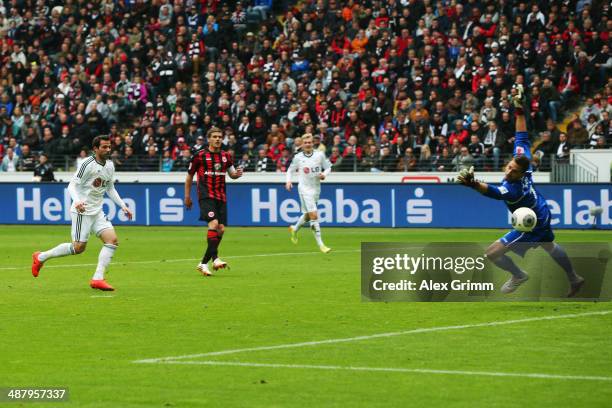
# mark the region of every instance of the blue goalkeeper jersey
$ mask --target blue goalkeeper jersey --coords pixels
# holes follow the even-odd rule
[[[488,185],[488,191],[484,194],[491,198],[504,201],[510,211],[513,212],[517,209],[523,207],[531,208],[536,214],[538,221],[536,228],[537,229],[550,227],[550,211],[545,199],[535,188],[533,184],[532,173],[531,165],[521,180],[513,182],[504,179],[501,186]],[[514,148],[514,156],[523,155],[531,159],[530,145],[527,132],[516,132]]]

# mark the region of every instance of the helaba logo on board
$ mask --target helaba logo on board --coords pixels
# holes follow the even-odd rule
[[[610,189],[604,188],[599,190],[599,200],[575,199],[574,192],[570,189],[563,189],[562,199],[559,201],[551,199],[546,200],[551,213],[551,226],[565,225],[586,226],[593,225],[596,221],[592,211],[595,207],[600,207],[602,211],[596,223],[603,226],[612,225],[612,218],[610,212],[612,205],[612,200],[610,200]],[[508,211],[508,223],[511,224],[511,213]]]
[[[18,221],[47,221],[51,222],[70,221],[71,198],[68,191],[64,188],[61,198],[37,187],[32,188],[16,188],[17,212],[16,217]],[[173,186],[164,190],[166,197],[159,199],[157,214],[162,222],[182,222],[184,218],[183,198],[176,197],[177,191]],[[122,196],[124,201],[134,214],[133,220],[129,220],[123,212],[119,210],[115,203],[106,196],[103,202],[103,210],[108,219],[112,221],[116,219],[123,222],[130,222],[135,223],[140,212],[145,210],[146,203],[131,197]],[[152,205],[151,208],[154,212],[157,206]]]
[[[17,188],[16,194],[17,206],[17,221],[49,221],[54,222],[71,220],[70,214],[71,198],[67,189],[63,189],[63,193],[61,199],[56,196],[50,196],[42,197],[41,188]],[[110,221],[117,219],[124,222],[130,221],[124,213],[120,211],[113,201],[106,197],[103,202],[103,210]],[[132,222],[136,221],[138,212],[136,202],[134,199],[123,197],[124,202],[132,210],[133,214]]]
[[[345,224],[360,222],[366,224],[381,224],[381,204],[378,200],[371,198],[357,199],[345,197],[345,191],[341,188],[336,188],[333,199],[320,199],[318,203],[318,215],[321,222]],[[266,222],[277,222],[292,223],[297,221],[301,214],[300,204],[298,200],[291,198],[278,200],[277,189],[273,188],[266,189],[265,195],[259,187],[251,190],[252,219],[254,223]]]

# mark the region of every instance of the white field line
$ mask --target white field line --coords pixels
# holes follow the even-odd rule
[[[222,258],[227,259],[255,258],[258,257],[273,257],[288,256],[321,254],[321,252],[318,251],[314,252],[289,252],[279,253],[257,254],[247,255],[225,256]],[[113,262],[111,265],[126,265],[145,264],[168,263],[174,263],[198,261],[202,258],[180,258],[178,259],[150,260],[138,261]],[[68,268],[77,267],[96,266],[98,263],[83,263],[81,264],[51,265],[45,265],[44,269],[53,268]],[[24,266],[12,267],[0,267],[0,270],[16,270],[29,268],[32,265],[22,265]],[[360,252],[360,249],[346,250],[332,250],[331,254],[338,253],[349,253]]]
[[[288,364],[264,363],[238,362],[213,361],[164,361],[165,364],[201,365],[218,366],[233,366],[244,367],[267,368],[313,369],[339,371],[341,370],[348,371],[385,372],[407,373],[428,374],[439,374],[477,376],[508,377],[536,378],[541,379],[576,380],[601,381],[612,381],[612,377],[598,376],[572,375],[547,374],[543,373],[519,373],[499,372],[477,371],[455,370],[422,369],[414,368],[374,367],[324,365]]]
[[[413,334],[457,330],[482,327],[490,327],[531,322],[540,321],[606,315],[612,313],[612,310],[602,311],[559,315],[545,316],[511,320],[497,321],[463,325],[447,326],[443,326],[413,329],[404,331],[381,333],[354,337],[329,339],[325,340],[303,342],[237,349],[233,349],[186,355],[137,360],[133,363],[164,363],[169,361],[184,360],[197,358],[251,352],[295,348],[360,341],[381,338],[385,338]]]

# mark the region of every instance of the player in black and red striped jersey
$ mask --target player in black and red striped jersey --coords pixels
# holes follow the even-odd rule
[[[226,268],[227,264],[218,257],[218,250],[227,222],[227,209],[225,177],[227,173],[233,180],[242,176],[243,172],[242,168],[235,168],[230,154],[221,150],[223,134],[219,128],[213,127],[207,133],[208,147],[200,150],[195,153],[190,163],[185,183],[185,204],[188,210],[192,207],[191,191],[194,175],[197,175],[197,188],[200,211],[200,220],[208,222],[207,248],[201,262],[196,268],[205,276],[213,275],[208,267],[208,263],[212,258],[214,270]]]

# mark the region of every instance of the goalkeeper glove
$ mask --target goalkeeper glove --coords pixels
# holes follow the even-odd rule
[[[459,183],[469,187],[474,187],[478,184],[477,183],[474,177],[474,167],[472,166],[468,169],[464,169],[460,171],[457,177],[457,180]]]

